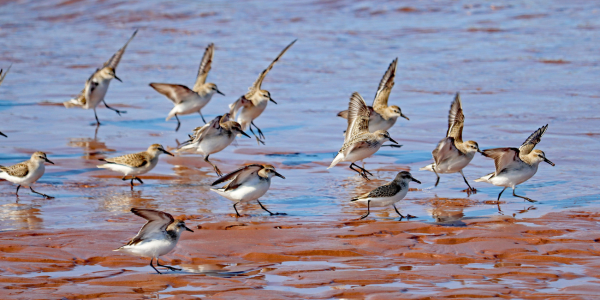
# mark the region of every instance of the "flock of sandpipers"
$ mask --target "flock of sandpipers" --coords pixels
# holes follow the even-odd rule
[[[293,40],[259,76],[247,93],[229,105],[229,111],[206,123],[201,111],[216,93],[223,94],[214,83],[207,83],[206,79],[211,68],[215,49],[213,44],[209,44],[201,61],[195,84],[192,89],[180,84],[150,83],[151,87],[171,100],[174,106],[165,120],[175,117],[178,122],[176,132],[180,126],[179,115],[199,113],[206,125],[195,128],[187,141],[178,146],[178,151],[190,151],[201,154],[206,162],[212,165],[219,178],[212,185],[228,182],[222,187],[211,190],[235,202],[233,206],[237,217],[241,216],[236,207],[238,203],[256,200],[261,207],[271,215],[277,215],[264,207],[258,199],[267,192],[274,176],[284,178],[272,165],[250,164],[225,175],[209,159],[210,155],[221,151],[231,144],[237,136],[251,137],[243,131],[248,127],[258,142],[264,144],[264,133],[253,123],[266,108],[269,101],[276,103],[269,92],[261,88],[264,78],[282,56],[297,40]],[[439,174],[460,173],[468,187],[465,191],[470,194],[476,191],[468,182],[462,171],[478,152],[487,157],[494,159],[496,171],[475,180],[505,187],[498,196],[498,200],[507,187],[513,188],[513,195],[531,202],[536,201],[515,194],[515,187],[532,177],[537,171],[539,163],[543,161],[554,166],[541,150],[534,150],[549,125],[543,126],[531,134],[519,148],[500,148],[481,150],[475,141],[463,141],[464,114],[458,92],[450,106],[447,133],[432,152],[433,163],[420,169],[434,172],[437,177],[435,187],[439,182]],[[374,155],[388,141],[397,144],[387,131],[393,126],[399,117],[408,119],[397,105],[388,106],[388,100],[395,78],[397,58],[389,66],[380,82],[372,106],[368,106],[359,93],[352,93],[347,110],[341,112],[337,115],[348,120],[342,146],[329,168],[336,166],[339,162],[349,162],[351,169],[368,181],[372,173],[355,163]],[[173,270],[178,269],[158,264],[158,257],[170,252],[175,246],[183,230],[193,231],[182,221],[176,220],[168,213],[149,209],[131,208],[133,213],[148,220],[135,237],[127,244],[116,250],[151,258],[150,265],[159,273],[152,263],[155,257],[158,265]],[[77,107],[94,110],[96,125],[101,125],[95,109],[101,103],[118,114],[125,113],[107,105],[104,99],[112,79],[120,80],[116,75],[116,69],[128,45],[136,35],[137,29],[124,46],[120,49],[100,68],[95,71],[86,82],[84,88],[78,96],[64,103],[66,108]],[[122,180],[129,180],[133,189],[135,179],[143,184],[138,175],[144,174],[156,167],[160,153],[172,154],[159,144],[153,144],[145,151],[112,158],[100,159],[106,163],[97,166],[124,174]],[[370,213],[371,203],[381,206],[393,206],[402,221],[404,217],[394,205],[406,196],[411,181],[422,183],[406,171],[400,171],[393,181],[351,200],[366,203],[368,212],[360,218],[365,219]],[[29,187],[31,191],[47,198],[53,197],[32,190],[32,186],[45,172],[45,162],[52,163],[43,152],[35,152],[28,161],[5,167],[0,165],[0,177],[17,185],[17,197],[20,186]],[[0,85],[11,67],[4,73],[0,69]]]

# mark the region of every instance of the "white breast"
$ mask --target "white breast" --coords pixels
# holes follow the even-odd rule
[[[526,181],[532,177],[536,173],[538,168],[538,164],[534,164],[533,166],[528,165],[522,162],[517,167],[509,169],[497,175],[492,177],[489,182],[496,186],[513,187],[522,183]]]
[[[158,239],[146,240],[139,243],[135,245],[127,246],[123,246],[117,250],[138,256],[157,258],[157,257],[168,254],[169,252],[173,250],[176,245],[177,241],[173,241],[165,238],[163,239]]]
[[[268,190],[270,186],[270,179],[258,179],[258,176],[254,176],[254,178],[246,182],[239,187],[233,190],[225,191],[221,189],[212,189],[217,193],[226,198],[235,201],[252,201],[258,199],[265,194]]]
[[[258,118],[266,108],[269,100],[260,100],[257,105],[252,105],[244,106],[241,111],[236,121],[241,125],[243,130],[247,130],[246,129],[254,119]]]
[[[103,79],[99,81],[98,80],[98,85],[93,91],[90,95],[85,107],[83,108],[89,109],[96,108],[99,103],[103,100],[106,94],[111,80],[109,79]]]
[[[462,155],[455,151],[454,155],[450,158],[442,162],[438,165],[436,165],[436,172],[444,174],[453,173],[459,172],[471,162],[473,158],[475,153],[469,153],[465,155]]]
[[[195,93],[190,93],[190,95],[180,103],[176,104],[172,112],[179,115],[184,115],[189,114],[196,113],[202,109],[203,107],[207,105],[211,98],[213,94],[208,94],[203,97],[194,92]]]
[[[215,153],[217,153],[221,151],[231,144],[235,138],[234,134],[228,135],[230,134],[217,134],[219,135],[208,136],[202,139],[196,150],[205,156]]]

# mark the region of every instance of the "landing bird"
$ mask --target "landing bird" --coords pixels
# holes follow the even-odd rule
[[[205,161],[211,165],[219,177],[223,175],[222,174],[218,167],[209,161],[209,155],[222,151],[224,149],[232,143],[237,135],[241,134],[249,138],[252,138],[243,131],[240,124],[230,119],[230,114],[228,113],[222,116],[218,116],[209,123],[201,127],[196,128],[188,141],[182,143],[178,151],[193,150],[203,155]]]
[[[243,131],[248,127],[257,140],[257,143],[261,143],[264,145],[263,139],[265,138],[262,132],[253,122],[254,119],[258,118],[267,107],[268,101],[272,101],[273,103],[278,104],[272,99],[269,91],[261,89],[261,85],[268,72],[272,69],[274,65],[280,58],[297,40],[295,40],[287,46],[259,76],[258,78],[250,88],[248,92],[233,103],[229,105],[231,115],[234,120],[237,116],[237,122],[241,124]],[[259,135],[257,136],[252,129],[253,125],[257,130]],[[236,114],[241,107],[242,109],[238,117]]]
[[[122,173],[124,174],[122,180],[127,180],[126,176],[132,176],[130,184],[133,189],[133,179],[143,184],[143,182],[137,175],[145,174],[154,168],[158,162],[159,155],[163,153],[173,156],[174,155],[164,149],[162,145],[158,144],[152,144],[147,150],[142,152],[124,155],[112,158],[101,159],[99,160],[107,163],[96,166],[99,168],[103,168]]]
[[[0,178],[9,181],[18,185],[16,192],[16,196],[18,197],[18,192],[21,186],[29,187],[32,192],[43,196],[48,199],[55,198],[45,194],[37,192],[32,188],[32,184],[36,182],[45,172],[45,167],[44,162],[55,164],[49,160],[44,152],[39,152],[39,151],[32,154],[31,158],[28,160],[8,167],[0,166]]]
[[[210,190],[232,201],[236,201],[233,207],[236,212],[237,217],[241,217],[236,207],[238,203],[256,200],[263,210],[267,211],[271,215],[285,215],[285,213],[273,213],[264,207],[258,199],[266,193],[270,187],[272,177],[277,176],[285,179],[285,177],[275,171],[274,166],[270,165],[251,164],[243,167],[220,178],[210,186],[214,186],[224,182],[231,181],[221,188],[214,188]]]
[[[438,174],[446,174],[459,172],[463,178],[468,187],[466,191],[470,194],[476,192],[476,189],[472,188],[465,177],[462,169],[466,167],[471,161],[476,153],[481,151],[475,141],[470,141],[463,142],[462,137],[462,133],[464,125],[464,116],[459,93],[457,93],[451,105],[448,117],[448,128],[446,137],[439,142],[437,146],[432,152],[434,163],[421,168],[418,170],[425,170],[435,172],[437,179],[435,184],[436,188],[439,183],[440,178]]]
[[[369,192],[355,198],[350,201],[363,202],[367,202],[368,212],[360,218],[361,220],[367,217],[370,213],[371,201],[378,206],[387,206],[392,205],[399,216],[401,221],[405,217],[398,210],[394,204],[398,202],[406,196],[409,188],[409,182],[413,181],[421,184],[421,182],[413,177],[408,171],[402,171],[397,174],[394,180]],[[407,214],[407,218],[410,218],[414,216],[408,215]]]
[[[384,130],[379,130],[373,133],[369,133],[369,122],[370,112],[364,100],[358,92],[352,94],[349,102],[348,117],[348,125],[344,143],[328,169],[333,167],[340,162],[345,161],[351,162],[349,168],[358,173],[364,178],[369,180],[367,174],[373,176],[370,172],[355,164],[355,162],[369,157],[378,151],[384,142],[389,141],[398,144],[395,140],[391,138],[388,132]],[[353,166],[356,166],[359,170],[354,169]]]
[[[132,255],[151,258],[150,265],[158,274],[163,274],[156,269],[152,263],[153,260],[156,259],[156,265],[174,271],[181,271],[181,269],[160,264],[158,258],[169,253],[176,246],[181,234],[185,230],[192,232],[194,231],[185,226],[184,220],[176,220],[168,213],[156,210],[148,209],[132,208],[131,212],[149,221],[140,229],[137,235],[133,238],[125,245],[112,251],[124,252]]]
[[[537,172],[539,163],[543,161],[555,167],[555,164],[546,158],[545,153],[540,150],[533,150],[535,146],[539,143],[548,126],[546,125],[537,130],[527,138],[523,144],[518,148],[499,148],[484,150],[482,154],[487,157],[494,159],[496,171],[480,178],[475,180],[477,182],[487,182],[497,186],[503,186],[504,188],[498,196],[497,200],[499,203],[500,197],[507,187],[513,188],[513,196],[521,198],[531,202],[537,202],[527,197],[516,195],[515,191],[516,186],[526,181],[530,178]]]
[[[399,116],[409,120],[409,118],[403,114],[400,108],[396,105],[388,106],[388,99],[394,84],[397,62],[397,57],[390,65],[380,81],[378,89],[373,102],[373,105],[368,107],[370,111],[369,126],[369,132],[375,132],[381,130],[388,131],[396,122]],[[338,113],[338,116],[348,120],[348,110]],[[390,146],[399,147],[395,145]]]
[[[96,108],[101,101],[103,102],[105,106],[120,115],[127,112],[114,109],[107,105],[104,98],[107,92],[110,83],[113,78],[122,82],[122,80],[116,76],[116,69],[128,45],[135,36],[137,32],[136,30],[124,46],[120,49],[106,62],[104,64],[102,68],[96,70],[86,82],[85,87],[77,97],[63,103],[66,108],[78,106],[84,109],[93,109],[96,120],[96,125],[100,125],[100,122],[97,116]]]
[[[185,115],[198,112],[201,116],[205,124],[206,122],[202,114],[201,109],[207,105],[215,93],[224,94],[218,90],[217,85],[213,83],[205,83],[206,79],[211,68],[214,54],[214,44],[210,43],[206,49],[203,57],[201,61],[194,87],[190,89],[186,86],[177,84],[157,83],[150,83],[150,86],[173,102],[175,106],[169,113],[166,119],[168,122],[172,117],[176,118],[178,123],[176,131],[180,128],[180,121],[177,115]]]

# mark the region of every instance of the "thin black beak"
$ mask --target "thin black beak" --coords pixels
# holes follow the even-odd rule
[[[387,138],[392,142],[396,144],[397,144],[399,143],[390,137]]]
[[[53,162],[46,158],[44,158],[45,161],[51,164],[55,164]]]
[[[477,153],[478,152],[482,154],[484,154],[482,153],[484,152],[479,149],[477,149]]]
[[[3,137],[8,137],[6,135],[1,132],[0,131],[0,135],[5,136]]]
[[[553,166],[555,166],[555,164],[546,158],[544,158],[544,161],[549,164]]]
[[[217,93],[223,95],[224,96],[226,95],[217,89],[216,91]]]
[[[188,231],[193,232],[195,232],[189,228],[188,227],[184,225],[183,227]]]
[[[242,131],[240,131],[241,134],[249,138],[251,138],[249,135]]]
[[[276,104],[278,103],[274,100],[275,99],[270,98],[269,99],[269,100]]]
[[[162,152],[171,156],[175,156],[173,154],[163,149],[161,149]]]
[[[418,180],[412,177],[411,176],[411,181],[417,182],[417,183],[421,184],[422,183]]]
[[[285,177],[277,172],[275,171],[273,171],[275,175],[275,176],[282,177],[280,178],[285,179]]]
[[[401,115],[400,113],[401,117],[405,118],[406,120],[410,120],[408,117],[401,113]]]
[[[116,79],[121,82],[123,81],[118,77],[117,77],[115,73],[114,78]]]

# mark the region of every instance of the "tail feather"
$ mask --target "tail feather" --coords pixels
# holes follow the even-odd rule
[[[345,110],[340,112],[336,115],[338,116],[345,119],[348,119],[348,110]]]
[[[81,102],[76,98],[74,98],[68,101],[63,102],[63,104],[66,108],[70,108],[78,106],[82,106]]]
[[[431,164],[426,166],[419,169],[420,171],[424,170],[431,171],[433,172],[434,170],[433,169],[434,165],[433,163]]]
[[[489,181],[493,176],[494,178],[495,173],[491,173],[489,174],[474,180],[476,182],[489,182]]]
[[[344,157],[343,153],[338,153],[336,157],[334,159],[331,164],[328,168],[329,169],[333,167],[343,160],[344,158]]]

